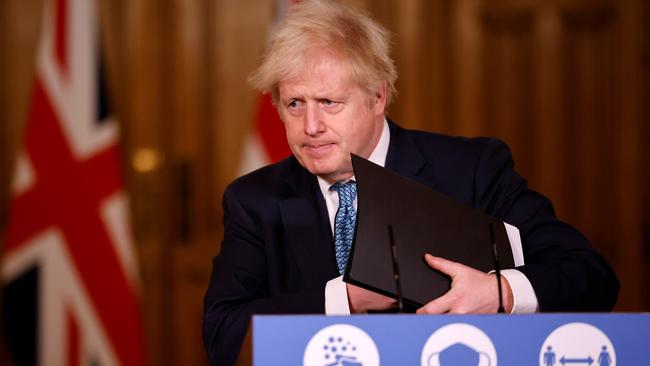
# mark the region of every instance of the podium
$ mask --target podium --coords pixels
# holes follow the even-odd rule
[[[429,316],[392,314],[385,315],[323,316],[254,316],[252,322],[252,361],[255,366],[277,365],[342,366],[413,365],[475,365],[484,366],[507,365],[578,366],[650,365],[650,314],[543,314],[521,315],[447,315]]]

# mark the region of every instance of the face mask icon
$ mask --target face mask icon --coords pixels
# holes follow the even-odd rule
[[[477,351],[463,343],[459,342],[451,345],[439,352],[432,353],[428,358],[427,362],[427,366],[491,366],[491,361],[489,357],[486,353]]]

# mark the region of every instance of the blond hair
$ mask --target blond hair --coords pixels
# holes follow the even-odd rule
[[[395,94],[394,84],[398,74],[390,55],[389,32],[363,12],[349,8],[330,0],[306,0],[291,7],[284,21],[276,28],[271,37],[270,44],[259,67],[249,78],[249,84],[264,93],[270,92],[277,107],[279,100],[279,83],[295,76],[307,67],[311,55],[325,49],[349,65],[353,79],[372,96],[376,88],[386,81],[386,106]]]

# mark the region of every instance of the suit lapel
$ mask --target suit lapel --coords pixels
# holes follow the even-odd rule
[[[301,274],[307,278],[320,277],[313,280],[328,280],[338,276],[333,246],[333,241],[325,204],[317,182],[316,178],[293,159],[290,170],[286,175],[287,179],[286,183],[287,189],[283,198],[279,203],[286,243],[300,270]]]
[[[390,142],[385,167],[398,173],[401,175],[417,181],[430,187],[435,189],[436,183],[435,173],[431,165],[420,151],[418,146],[407,131],[395,124],[389,120],[390,136]]]
[[[338,276],[333,240],[326,206],[315,177],[300,165],[293,157],[285,173],[286,181],[286,190],[279,204],[285,236],[285,241],[292,256],[305,280],[326,281]],[[404,176],[420,182],[435,189],[436,181],[433,167],[429,164],[408,132],[389,120],[390,136],[390,142],[386,160],[386,167]]]

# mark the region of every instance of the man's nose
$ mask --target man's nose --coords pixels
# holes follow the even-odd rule
[[[304,124],[304,131],[306,135],[313,136],[320,134],[324,131],[324,125],[321,119],[321,114],[319,109],[317,105],[307,103]]]

